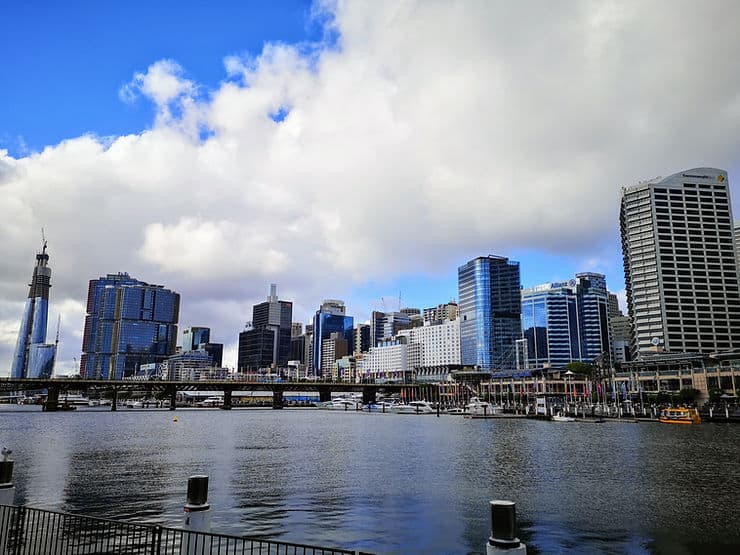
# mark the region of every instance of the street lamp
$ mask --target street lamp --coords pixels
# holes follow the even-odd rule
[[[565,379],[566,391],[567,393],[566,398],[570,396],[572,400],[572,391],[570,391],[568,387],[568,384],[569,380],[572,384],[573,377],[575,374],[571,371],[569,370],[564,373]]]

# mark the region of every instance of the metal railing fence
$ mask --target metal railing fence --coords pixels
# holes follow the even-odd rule
[[[0,555],[337,555],[371,555],[363,552],[342,549],[321,547],[263,539],[184,530],[156,525],[138,524],[19,506],[0,505]]]

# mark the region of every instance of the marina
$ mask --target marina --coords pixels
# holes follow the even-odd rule
[[[211,478],[212,531],[319,545],[334,545],[381,554],[483,553],[489,525],[486,507],[490,498],[516,500],[521,536],[532,553],[617,553],[732,552],[740,547],[739,525],[734,507],[740,455],[740,427],[720,424],[693,426],[621,425],[614,419],[595,427],[577,423],[562,425],[531,419],[476,419],[370,415],[366,411],[178,409],[175,423],[169,411],[152,409],[112,412],[94,407],[69,413],[43,414],[38,406],[0,406],[0,443],[11,447],[16,464],[16,502],[38,508],[172,526],[182,525],[183,481],[190,475],[205,473]],[[142,493],[132,497],[126,484],[136,476]]]

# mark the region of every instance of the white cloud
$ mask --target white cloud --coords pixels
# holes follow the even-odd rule
[[[40,226],[47,228],[54,272],[51,304],[85,301],[87,280],[107,272],[127,271],[139,278],[171,287],[183,293],[182,322],[212,325],[215,339],[231,344],[255,303],[265,296],[268,282],[277,282],[304,321],[322,297],[340,297],[367,280],[455,266],[470,255],[519,249],[539,249],[597,261],[609,256],[602,243],[615,235],[619,187],[643,178],[706,164],[735,169],[740,145],[738,106],[740,42],[733,26],[740,16],[738,4],[677,2],[557,3],[378,1],[316,4],[339,37],[337,45],[268,44],[260,55],[225,54],[225,82],[207,93],[173,60],[156,61],[121,90],[121,98],[147,97],[158,111],[151,129],[118,138],[77,137],[16,160],[0,150],[0,206],[1,258],[0,302],[13,303],[24,299]],[[10,334],[0,333],[0,357],[8,358]],[[79,352],[79,344],[64,348],[66,362]],[[286,115],[281,123],[269,117],[282,110]]]

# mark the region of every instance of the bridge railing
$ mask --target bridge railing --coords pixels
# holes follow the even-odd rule
[[[181,555],[189,554],[212,555],[262,554],[268,555],[371,555],[356,551],[307,545],[255,538],[191,531],[155,525],[140,524],[19,506],[0,505],[0,555],[29,555],[33,554],[58,555]]]

